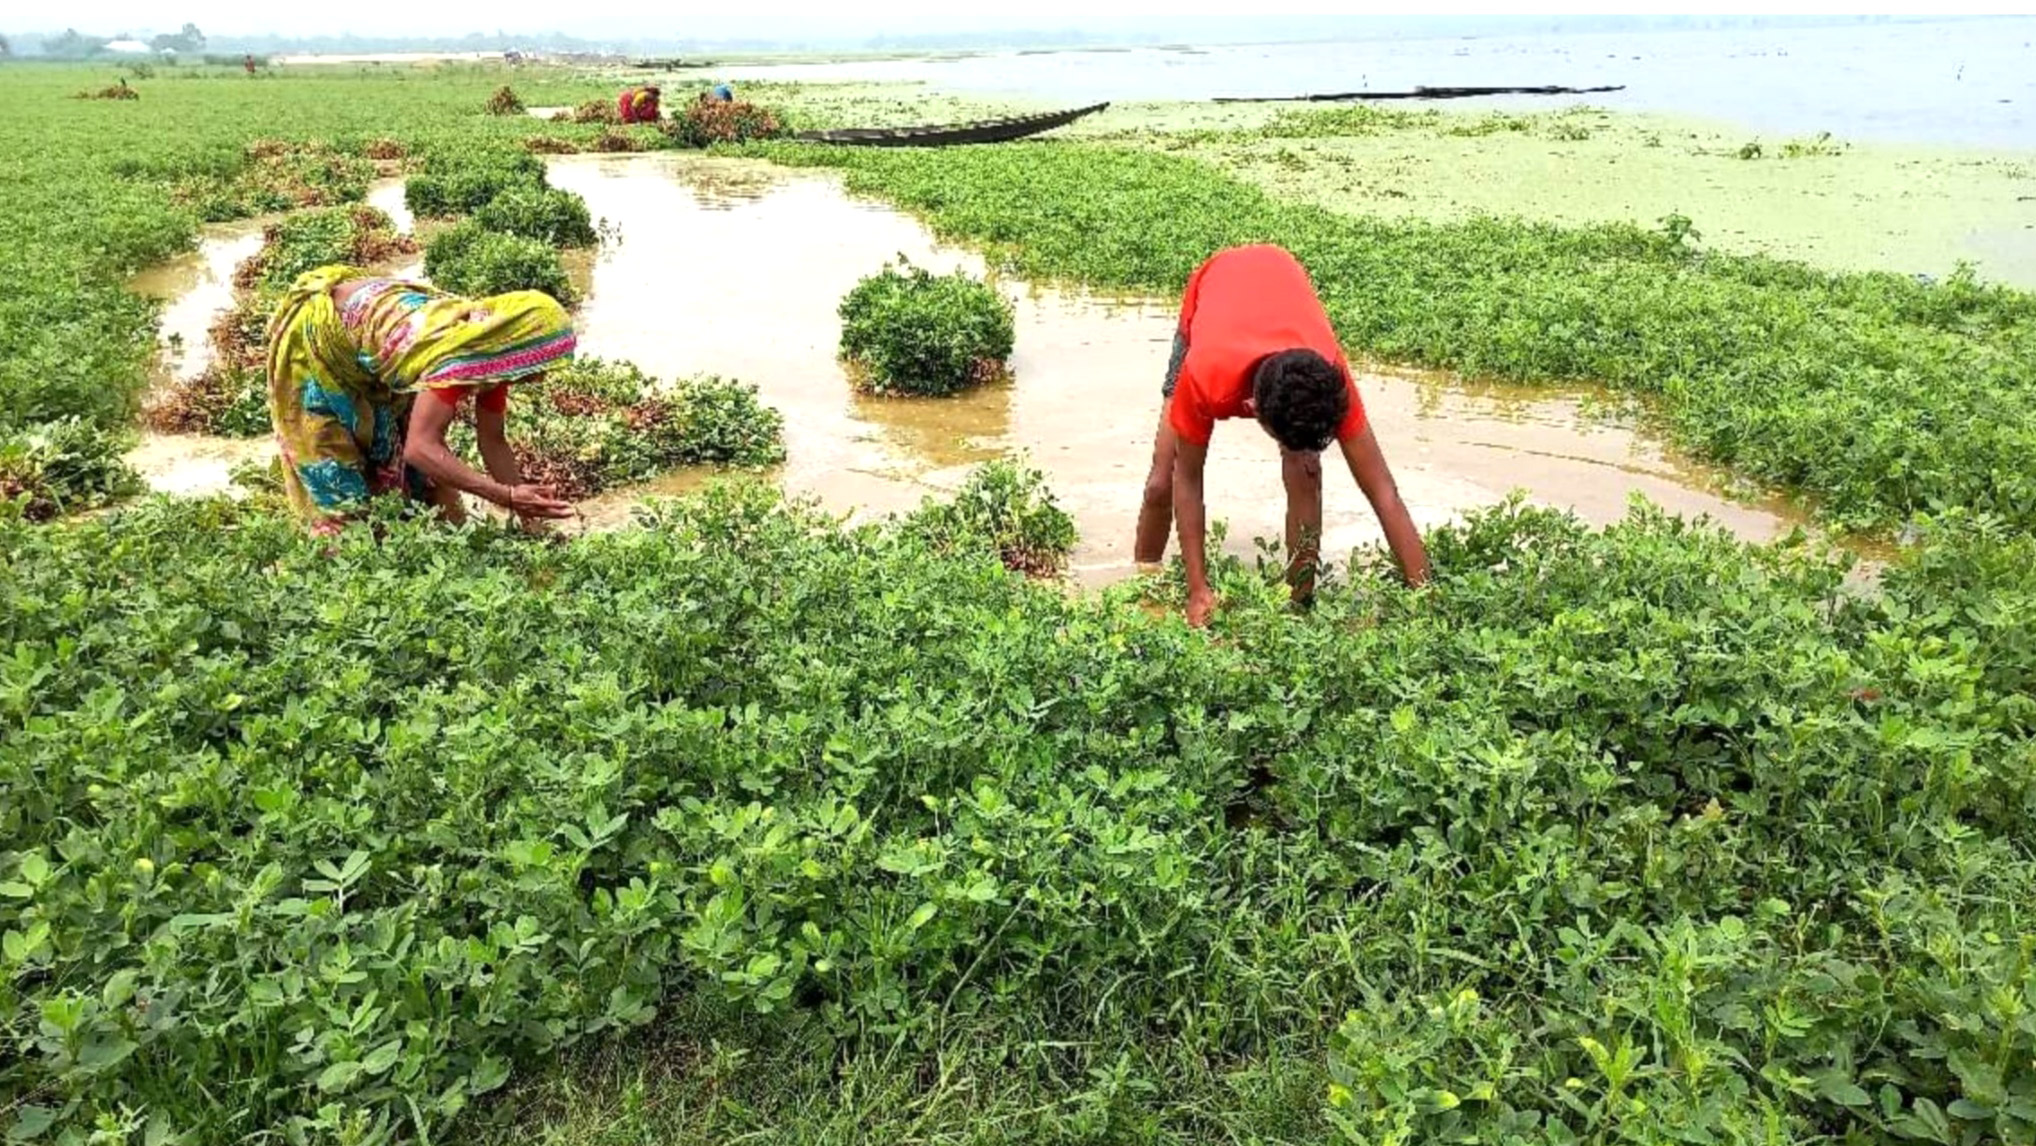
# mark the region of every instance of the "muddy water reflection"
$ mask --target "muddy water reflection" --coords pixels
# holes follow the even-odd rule
[[[1098,581],[1130,570],[1129,539],[1149,459],[1173,317],[1170,304],[1103,302],[1083,293],[1000,284],[1018,306],[1013,381],[949,400],[864,399],[854,395],[835,356],[838,300],[858,279],[900,254],[932,269],[983,268],[973,254],[938,245],[917,221],[890,209],[848,198],[831,177],[746,162],[667,155],[562,157],[551,165],[552,182],[586,196],[593,214],[619,225],[622,241],[602,249],[580,319],[584,352],[631,360],[660,376],[719,373],[755,382],[787,419],[786,487],[842,512],[908,509],[930,492],[954,486],[974,463],[1005,453],[1025,453],[1042,470],[1081,528],[1076,572]],[[1718,495],[1714,475],[1680,464],[1629,430],[1585,417],[1584,398],[1505,388],[1464,388],[1412,376],[1371,372],[1361,387],[1406,501],[1423,527],[1499,500],[1515,487],[1599,523],[1619,519],[1635,491],[1683,515],[1707,514],[1751,539],[1766,539],[1795,523],[1782,506],[1737,504]],[[1275,446],[1253,425],[1233,422],[1219,430],[1210,457],[1211,516],[1229,521],[1230,547],[1248,554],[1252,537],[1277,535],[1285,512]],[[1335,458],[1330,460],[1325,545],[1334,556],[1380,539],[1376,521]],[[590,505],[590,519],[601,525],[625,518],[631,498],[623,494]],[[699,478],[684,475],[663,483],[666,493],[691,486]]]
[[[151,432],[143,434],[138,445],[126,455],[126,461],[137,471],[150,491],[183,496],[193,496],[233,492],[232,471],[242,463],[267,459],[275,453],[272,438],[237,439],[192,435],[168,435]]]
[[[135,276],[128,285],[139,294],[163,300],[153,382],[158,385],[195,376],[210,366],[214,353],[209,334],[211,325],[234,304],[233,274],[236,267],[260,248],[263,230],[271,218],[205,226],[197,250]],[[152,491],[181,495],[201,495],[231,490],[231,470],[241,462],[266,456],[273,448],[267,437],[251,441],[149,432],[125,458]]]
[[[406,185],[402,179],[390,179],[377,182],[371,187],[366,199],[366,203],[385,212],[395,224],[398,233],[409,234],[415,229],[415,217],[407,206],[405,195]]]
[[[209,326],[233,304],[233,273],[237,265],[260,249],[265,220],[251,220],[205,227],[197,250],[135,275],[128,284],[136,293],[165,302],[160,316],[159,347],[155,371],[158,380],[192,377],[203,371],[212,359]]]

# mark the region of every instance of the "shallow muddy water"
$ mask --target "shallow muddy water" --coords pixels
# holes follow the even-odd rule
[[[145,432],[137,446],[126,455],[126,461],[140,474],[150,491],[183,496],[233,492],[232,470],[244,462],[266,459],[274,454],[273,440],[267,436],[245,439]]]
[[[129,282],[130,290],[165,303],[160,318],[156,375],[158,381],[196,376],[209,365],[213,354],[208,332],[215,319],[233,305],[233,274],[236,267],[260,248],[267,218],[205,226],[197,250],[137,274]]]
[[[1082,580],[1104,580],[1131,571],[1130,540],[1160,411],[1159,391],[1174,322],[1172,304],[1114,299],[1008,281],[999,284],[1018,307],[1012,381],[952,399],[872,399],[855,395],[836,357],[839,299],[857,280],[900,254],[932,269],[983,268],[974,254],[937,244],[917,220],[886,207],[849,198],[830,176],[739,161],[660,155],[559,158],[550,165],[553,183],[585,195],[593,214],[619,226],[622,240],[601,250],[580,317],[583,353],[628,359],[663,377],[712,372],[753,382],[788,421],[784,486],[845,514],[896,511],[959,482],[973,464],[1007,453],[1023,454],[1042,470],[1081,530],[1074,566]],[[1470,388],[1393,373],[1366,372],[1360,388],[1407,504],[1424,527],[1502,499],[1515,487],[1600,523],[1620,519],[1635,491],[1680,514],[1707,514],[1749,539],[1766,539],[1796,524],[1784,507],[1728,501],[1712,474],[1676,461],[1634,431],[1584,415],[1585,398],[1513,389]],[[1255,425],[1239,422],[1220,426],[1210,454],[1210,515],[1229,522],[1229,549],[1249,554],[1253,537],[1277,535],[1285,514],[1276,447]],[[1326,458],[1325,552],[1338,558],[1381,537],[1372,513],[1338,458]],[[588,504],[589,521],[598,526],[624,519],[638,491],[625,491]],[[677,492],[699,483],[698,475],[672,475],[657,492]]]
[[[581,194],[618,237],[574,271],[588,295],[579,313],[582,354],[629,360],[661,378],[713,373],[749,381],[785,416],[788,462],[775,473],[786,489],[853,519],[905,510],[960,483],[976,463],[1017,454],[1039,467],[1081,531],[1073,569],[1083,582],[1103,582],[1133,571],[1129,545],[1160,412],[1159,389],[1174,320],[1172,304],[999,280],[1016,307],[1017,337],[1009,380],[952,399],[878,399],[856,395],[836,355],[839,299],[861,278],[901,255],[936,271],[984,268],[973,252],[941,245],[911,216],[845,195],[835,177],[750,162],[668,154],[557,157],[550,165],[552,183]],[[1570,508],[1594,523],[1619,520],[1636,492],[1681,515],[1708,515],[1750,540],[1766,540],[1798,523],[1787,506],[1728,500],[1715,474],[1677,461],[1642,434],[1587,412],[1592,395],[1458,384],[1445,379],[1367,369],[1359,386],[1404,498],[1423,527],[1441,523],[1521,489],[1537,502]],[[1281,530],[1285,506],[1275,445],[1253,424],[1221,425],[1209,457],[1210,519],[1228,522],[1228,549],[1245,554]],[[183,335],[183,370],[214,316],[231,304],[231,268],[259,244],[259,227],[208,229],[199,253],[137,279],[136,287],[170,297],[164,331]],[[157,490],[185,494],[225,489],[233,464],[266,453],[268,443],[151,436],[132,458]],[[1325,457],[1325,554],[1338,560],[1381,537],[1374,516],[1337,456]],[[688,493],[712,478],[710,471],[677,471],[649,484],[597,497],[582,506],[588,528],[621,526],[645,497]],[[400,183],[382,183],[369,198],[409,230]]]
[[[366,198],[367,204],[383,211],[390,217],[399,233],[408,234],[414,230],[416,220],[405,200],[405,182],[400,179],[390,179],[376,182],[371,188]]]

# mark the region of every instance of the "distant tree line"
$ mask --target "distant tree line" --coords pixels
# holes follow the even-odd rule
[[[67,28],[60,34],[43,37],[40,42],[41,52],[44,57],[66,60],[79,60],[91,58],[105,52],[109,44],[131,38],[126,35],[110,36],[82,33],[75,28]],[[193,54],[202,51],[208,42],[206,36],[194,23],[186,22],[178,32],[158,34],[147,41],[148,47],[157,53]],[[5,36],[0,36],[0,58],[10,58],[13,52]]]

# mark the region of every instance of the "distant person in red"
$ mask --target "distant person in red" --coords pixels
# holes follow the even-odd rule
[[[256,62],[254,58],[251,54],[245,54],[243,63],[245,72],[250,78],[256,75]]]
[[[645,123],[656,123],[660,118],[660,89],[654,85],[624,91],[618,99],[618,111],[623,124]]]
[[[1292,255],[1277,246],[1259,245],[1220,250],[1195,271],[1187,285],[1163,389],[1164,403],[1138,521],[1134,556],[1141,564],[1159,563],[1176,518],[1189,589],[1187,620],[1196,628],[1206,624],[1217,603],[1207,577],[1204,474],[1207,451],[1216,421],[1250,416],[1279,443],[1287,498],[1288,581],[1297,604],[1312,598],[1322,523],[1321,451],[1334,440],[1384,529],[1386,540],[1408,583],[1418,586],[1429,580],[1428,557],[1370,426],[1337,337],[1304,269]]]

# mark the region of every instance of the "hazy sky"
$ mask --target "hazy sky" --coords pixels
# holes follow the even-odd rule
[[[1083,5],[1048,1],[974,12],[962,4],[913,2],[909,0],[864,0],[856,5],[772,2],[676,4],[633,1],[567,5],[551,0],[496,0],[491,5],[407,4],[398,9],[314,2],[256,4],[230,0],[95,0],[63,8],[62,23],[97,31],[176,28],[188,19],[210,33],[307,35],[343,32],[382,36],[462,34],[477,31],[560,31],[590,38],[611,35],[776,39],[876,34],[880,32],[1091,26],[1119,25],[1183,8],[1158,4]],[[53,20],[47,8],[34,12],[44,23]],[[25,10],[7,22],[24,23]]]
[[[1068,3],[1040,0],[1014,5],[915,2],[911,0],[863,0],[855,5],[758,1],[735,4],[651,2],[640,0],[564,5],[552,0],[496,0],[492,5],[404,4],[400,8],[312,2],[250,3],[240,0],[92,0],[68,6],[22,5],[5,19],[10,26],[75,27],[100,34],[172,30],[190,20],[209,33],[307,35],[348,32],[365,36],[448,35],[499,30],[517,32],[558,31],[589,39],[611,36],[687,39],[817,39],[922,32],[1078,29],[1100,33],[1163,26],[1165,16],[1201,14],[1229,17],[1240,33],[1248,32],[1250,15],[1272,16],[1230,3]],[[1390,9],[1330,4],[1282,4],[1279,15],[1390,15]],[[1427,16],[1507,11],[1507,7],[1456,0],[1437,0],[1412,10]],[[1683,12],[1723,13],[1735,10],[1731,5],[1701,3],[1677,9]],[[1600,12],[1600,5],[1572,5],[1571,12]]]

